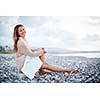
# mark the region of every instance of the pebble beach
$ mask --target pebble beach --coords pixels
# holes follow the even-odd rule
[[[39,75],[39,74],[37,71],[35,77],[31,80],[28,78],[27,77],[21,78],[21,76],[18,72],[15,59],[16,59],[15,54],[0,54],[0,83],[100,83],[100,58],[90,58],[79,56],[61,56],[47,55],[46,57],[46,61],[50,64],[54,65],[58,67],[69,68],[74,68],[79,67],[80,69],[79,71],[71,74],[69,74],[61,72],[60,73],[56,72],[45,72],[47,73],[43,75]]]

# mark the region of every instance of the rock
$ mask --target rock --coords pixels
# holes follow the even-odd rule
[[[2,55],[4,54],[0,54],[0,82],[3,83],[100,83],[100,58],[94,58],[78,57],[79,56],[75,57],[70,56],[68,57],[60,57],[59,55],[59,57],[50,55],[46,57],[47,62],[51,64],[59,67],[68,68],[70,67],[73,68],[79,67],[80,68],[79,72],[73,73],[74,74],[69,74],[61,72],[62,73],[52,72],[47,72],[47,73],[43,75],[39,75],[38,72],[37,72],[35,76],[31,81],[30,79],[26,77],[22,78],[20,74],[18,72],[16,65],[15,59],[15,55],[13,54],[7,55],[9,54]]]

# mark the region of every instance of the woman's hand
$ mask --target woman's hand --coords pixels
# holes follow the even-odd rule
[[[48,52],[44,49],[46,48],[42,48],[43,52],[46,53]]]
[[[35,49],[33,50],[32,48],[32,52],[35,52],[40,51],[42,56],[44,54],[48,52],[44,49],[46,48],[37,48],[39,49]]]

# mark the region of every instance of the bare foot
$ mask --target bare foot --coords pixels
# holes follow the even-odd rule
[[[41,75],[43,75],[47,72],[45,70],[41,68],[42,69],[39,69],[38,73]]]
[[[68,71],[66,72],[69,74],[71,74],[75,72],[78,72],[80,68],[72,68]]]

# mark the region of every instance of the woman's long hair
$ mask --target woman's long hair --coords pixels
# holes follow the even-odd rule
[[[14,29],[13,36],[14,46],[14,50],[17,51],[17,43],[19,39],[20,36],[18,34],[18,29],[19,27],[23,27],[23,25],[21,24],[19,24],[15,26]]]

